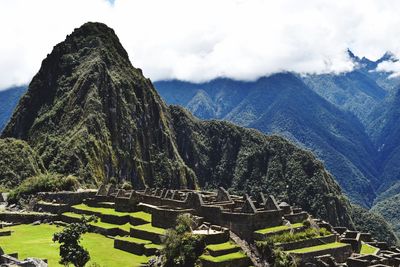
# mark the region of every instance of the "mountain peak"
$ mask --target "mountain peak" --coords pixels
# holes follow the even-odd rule
[[[127,54],[112,29],[101,23],[87,23],[72,32],[64,41],[56,45],[53,50],[42,63],[41,68],[30,83],[27,93],[23,96],[2,135],[4,137],[16,137],[27,141],[41,156],[47,169],[53,172],[74,174],[88,182],[107,181],[115,176],[121,179],[131,179],[138,187],[159,185],[177,187],[195,186],[195,177],[185,166],[175,148],[175,144],[166,117],[166,107],[149,81],[130,62]],[[164,179],[160,178],[165,173],[170,174]]]

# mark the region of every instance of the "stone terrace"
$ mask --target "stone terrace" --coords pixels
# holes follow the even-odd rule
[[[342,227],[333,227],[327,222],[312,218],[307,212],[283,202],[278,203],[273,196],[260,195],[257,202],[248,195],[242,196],[231,195],[223,187],[213,192],[190,190],[174,190],[154,188],[148,188],[139,191],[118,189],[113,185],[102,185],[97,192],[74,193],[70,192],[38,194],[39,200],[34,209],[41,214],[53,214],[54,217],[46,217],[61,224],[79,221],[82,215],[96,215],[100,221],[91,223],[93,231],[114,239],[114,247],[136,255],[154,256],[162,247],[162,240],[166,229],[174,227],[178,215],[186,213],[194,214],[198,227],[193,233],[204,235],[207,246],[200,260],[204,266],[224,266],[228,267],[267,266],[265,260],[255,246],[256,242],[268,240],[281,240],[274,245],[301,259],[302,265],[313,266],[370,266],[381,264],[378,266],[399,266],[400,258],[398,249],[373,239],[370,234],[351,231]],[[322,229],[319,235],[307,236],[311,228]],[[296,240],[287,239],[288,236],[297,236]]]

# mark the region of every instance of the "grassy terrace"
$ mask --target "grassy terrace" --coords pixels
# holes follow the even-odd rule
[[[379,249],[373,246],[363,243],[361,247],[360,255],[361,254],[376,254],[379,250]]]
[[[99,220],[96,222],[90,222],[90,225],[97,226],[106,229],[119,228],[128,232],[129,232],[131,227],[133,227],[130,223],[122,224],[124,225],[119,225],[102,222]],[[82,216],[83,215],[70,212],[66,212],[61,215],[63,215],[74,218],[82,218]]]
[[[126,236],[122,237],[119,236],[115,238],[117,239],[127,241],[138,244],[150,244],[153,243],[149,240],[146,240],[132,237]]]
[[[328,249],[343,247],[348,245],[348,244],[336,242],[332,243],[330,243],[322,245],[309,247],[293,250],[287,251],[285,252],[291,253],[295,253],[299,254],[306,253]]]
[[[214,257],[210,255],[201,255],[200,258],[201,259],[208,261],[215,262],[221,262],[230,261],[238,259],[246,258],[247,256],[242,252],[234,252],[236,253],[232,253]]]
[[[290,226],[282,225],[283,226],[278,226],[267,228],[261,229],[254,232],[261,234],[266,234],[271,233],[278,232],[286,230],[290,230],[292,228],[299,228],[305,226],[301,223],[295,223]]]
[[[107,215],[122,216],[130,216],[141,219],[148,222],[151,222],[151,214],[142,211],[134,212],[120,212],[113,210],[115,209],[107,208],[95,207],[91,207],[85,204],[81,204],[73,206],[72,207],[77,209],[86,211],[90,211]]]
[[[63,266],[58,264],[59,258],[59,252],[58,245],[52,242],[52,237],[55,232],[59,232],[61,228],[54,225],[43,224],[38,226],[26,225],[21,225],[3,228],[6,230],[12,230],[13,232],[11,236],[6,236],[0,237],[0,243],[5,252],[8,253],[18,252],[21,259],[28,257],[48,258],[49,262],[49,266]],[[88,250],[93,261],[89,262],[88,266],[92,263],[96,263],[100,266],[114,267],[123,266],[139,266],[148,261],[149,257],[135,255],[124,251],[113,248],[113,240],[98,234],[88,233],[83,236],[82,245]]]
[[[209,245],[205,248],[211,251],[216,251],[227,250],[232,249],[238,247],[237,245],[230,242],[226,242],[224,243]]]
[[[132,226],[132,228],[143,231],[154,233],[161,235],[164,235],[166,230],[165,229],[152,226],[151,223],[147,223],[149,224],[138,225],[136,226]]]

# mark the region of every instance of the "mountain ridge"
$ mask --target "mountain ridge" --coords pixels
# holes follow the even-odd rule
[[[44,60],[41,68],[18,105],[10,121],[2,134],[2,138],[11,137],[24,139],[40,157],[48,171],[77,176],[83,184],[96,184],[109,181],[115,177],[118,181],[129,180],[138,188],[146,186],[176,188],[214,187],[224,184],[244,193],[254,189],[276,190],[275,194],[283,188],[281,199],[292,199],[304,208],[336,225],[344,225],[353,228],[349,203],[342,194],[340,188],[318,160],[311,153],[298,148],[293,144],[280,137],[267,137],[259,132],[220,122],[201,122],[182,109],[166,106],[149,80],[144,77],[139,69],[133,67],[113,31],[104,24],[86,23],[54,48],[53,52]],[[302,187],[298,180],[310,181]]]

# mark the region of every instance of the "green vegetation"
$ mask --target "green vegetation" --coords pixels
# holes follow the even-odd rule
[[[398,218],[398,214],[396,202],[392,202],[395,204],[393,206],[377,205],[370,211],[356,205],[352,205],[352,218],[357,230],[359,231],[371,233],[377,240],[386,242],[389,244],[394,245],[400,243],[396,235],[391,227],[379,213],[386,215],[388,221],[394,223],[397,221],[390,218]],[[393,217],[388,216],[391,213]]]
[[[76,190],[79,186],[78,180],[73,176],[65,176],[57,174],[42,174],[40,175],[31,177],[25,180],[18,186],[10,192],[8,199],[10,203],[15,203],[19,200],[33,194],[40,192],[45,192],[67,190]]]
[[[45,258],[49,259],[49,266],[62,266],[58,263],[60,259],[58,252],[60,246],[52,241],[53,234],[63,229],[54,225],[42,224],[37,226],[29,225],[21,225],[5,228],[13,231],[11,236],[0,237],[1,246],[6,253],[18,252],[20,258],[32,257]],[[148,257],[144,256],[139,256],[113,248],[113,239],[107,238],[101,235],[93,233],[88,233],[83,235],[82,246],[88,250],[93,260],[87,264],[96,263],[101,266],[114,267],[126,266],[127,261],[133,266],[139,266],[148,261]]]
[[[238,247],[237,245],[231,242],[226,242],[224,243],[208,245],[206,247],[207,250],[214,251],[227,250],[232,249]]]
[[[286,251],[288,253],[296,253],[298,254],[311,252],[323,250],[328,249],[337,248],[349,245],[345,243],[335,242],[333,243],[329,243],[327,244],[303,248],[294,250]]]
[[[400,200],[400,194],[396,194],[392,196],[378,202],[371,208],[371,212],[373,212],[378,215],[375,216],[381,216],[389,223],[390,223],[393,229],[398,236],[400,236],[400,214],[399,210]]]
[[[134,226],[129,223],[128,223],[121,225],[114,224],[103,222],[99,220],[97,221],[88,222],[90,223],[88,224],[95,226],[105,229],[109,229],[118,228],[123,230],[127,232],[131,231],[129,230]],[[86,217],[83,215],[70,212],[66,212],[62,214],[62,215],[73,218],[82,219],[80,218]]]
[[[12,188],[20,184],[21,182],[29,177],[39,175],[46,172],[46,171],[41,160],[31,147],[24,141],[11,138],[4,139],[0,139],[0,187]]]
[[[242,252],[233,252],[235,253],[231,253],[215,257],[214,257],[210,255],[206,255],[204,254],[200,256],[200,258],[208,261],[215,262],[224,262],[248,257]]]
[[[292,233],[290,232],[286,232],[266,237],[266,241],[260,241],[262,242],[266,242],[270,244],[281,243],[285,243],[298,241],[303,240],[330,235],[331,233],[324,228],[317,229],[315,228],[308,228],[304,230],[304,231]]]
[[[353,227],[349,212],[350,204],[341,192],[340,188],[333,178],[324,168],[322,163],[310,152],[299,148],[283,138],[276,136],[266,136],[255,130],[245,129],[223,121],[201,121],[197,119],[181,107],[170,106],[170,112],[176,134],[179,153],[183,155],[187,155],[184,159],[186,164],[196,173],[200,187],[206,188],[214,188],[221,185],[237,193],[248,193],[257,197],[260,191],[271,195],[278,196],[283,200],[289,203],[295,203],[315,216],[327,220],[333,224]]]
[[[96,221],[96,217],[91,217],[87,218],[83,217],[80,222],[76,223],[72,223],[68,225],[59,232],[55,233],[53,236],[53,242],[56,242],[60,244],[60,250],[59,254],[61,259],[60,259],[59,263],[66,266],[72,264],[77,267],[84,267],[90,259],[90,254],[86,249],[81,246],[82,235],[89,232],[89,222]]]
[[[361,247],[360,255],[361,254],[376,254],[379,250],[379,249],[373,246],[363,243]]]
[[[281,250],[282,249],[276,248],[278,249],[274,249],[273,254],[273,262],[272,266],[275,267],[296,267],[300,265],[300,259],[293,255]]]
[[[148,240],[145,240],[133,237],[127,236],[122,236],[124,237],[117,236],[116,239],[127,241],[139,244],[151,244],[152,242]]]
[[[42,63],[40,71],[34,77],[26,93],[21,99],[3,132],[1,137],[14,137],[28,140],[29,145],[38,153],[49,171],[66,175],[72,174],[80,178],[80,182],[91,185],[110,180],[118,173],[136,173],[134,184],[165,187],[196,187],[195,175],[185,164],[175,148],[175,143],[168,118],[167,107],[162,101],[149,81],[143,76],[142,72],[131,65],[128,55],[113,30],[101,23],[86,23],[67,36],[64,42],[58,44]]]
[[[198,258],[202,253],[204,248],[204,244],[203,240],[201,236],[192,234],[192,229],[195,224],[191,214],[180,214],[177,219],[177,224],[175,229],[171,229],[167,230],[165,239],[163,244],[164,246],[161,257],[163,262],[163,266],[170,267],[175,267],[194,266]]]
[[[302,223],[296,223],[294,224],[288,225],[284,225],[272,227],[261,229],[254,232],[261,234],[267,234],[282,231],[289,230],[291,229],[303,227],[305,225]]]
[[[377,173],[372,166],[376,164],[374,160],[376,151],[368,137],[363,126],[357,118],[349,112],[341,110],[336,104],[328,103],[334,99],[353,111],[362,104],[370,112],[374,103],[371,99],[370,91],[376,91],[386,95],[386,91],[378,87],[374,81],[359,74],[350,76],[344,75],[317,75],[311,79],[318,85],[303,84],[304,76],[290,73],[279,73],[268,77],[264,77],[252,82],[245,82],[228,79],[218,79],[200,84],[173,80],[156,82],[155,87],[168,104],[183,106],[200,119],[215,119],[229,121],[235,124],[256,129],[267,134],[278,134],[298,143],[314,152],[323,162],[352,200],[367,206],[371,204],[375,195],[373,187]],[[252,189],[268,187],[268,183],[264,184],[269,177],[261,177],[258,183],[252,182],[243,183],[243,187]],[[333,94],[327,100],[314,92],[317,88],[325,94]],[[280,170],[278,161],[272,166],[268,165],[268,169]],[[235,140],[237,149],[243,144],[242,140]],[[238,187],[243,181],[240,176],[235,176],[234,180],[238,179]],[[231,166],[226,153],[226,166]],[[346,98],[347,94],[355,94],[354,98]],[[277,156],[284,162],[292,160]],[[224,167],[222,160],[214,163]],[[309,198],[313,198],[312,194],[303,196]],[[288,201],[288,203],[300,203],[296,201]],[[236,162],[240,162],[243,158],[239,157]],[[365,116],[368,112],[359,112]],[[366,85],[369,92],[365,93]],[[303,186],[309,186],[307,181]],[[352,102],[352,106],[346,106]],[[211,142],[215,141],[210,137]],[[252,168],[257,166],[248,166]]]
[[[120,212],[113,210],[115,209],[107,208],[95,207],[91,207],[85,204],[77,204],[79,205],[72,206],[72,207],[77,209],[86,211],[90,211],[107,215],[123,216],[127,216],[128,215],[137,218],[139,218],[147,222],[151,222],[151,214],[142,211],[134,212]]]
[[[131,227],[138,230],[140,230],[148,232],[155,233],[160,235],[164,235],[166,232],[166,230],[165,229],[152,226],[151,223],[147,223],[149,224],[145,224],[134,226]]]

